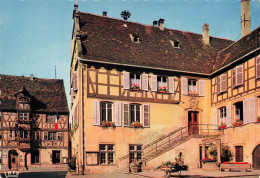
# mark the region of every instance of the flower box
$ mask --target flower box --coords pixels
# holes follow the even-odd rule
[[[227,127],[226,123],[222,122],[221,122],[220,126],[217,128],[222,129],[226,129]]]
[[[161,87],[160,86],[158,91],[161,93],[166,93],[167,91],[167,87],[165,86]]]
[[[258,116],[256,120],[257,123],[260,123],[260,116]]]
[[[234,123],[233,122],[233,127],[243,126],[241,125],[243,125],[243,121],[236,119]]]
[[[134,123],[133,121],[130,125],[130,127],[135,128],[143,128],[143,126],[140,122],[136,121]]]
[[[105,128],[110,127],[116,128],[115,127],[115,126],[114,122],[111,122],[103,120],[101,124],[101,127]]]
[[[140,86],[137,84],[135,83],[131,85],[131,90],[138,91],[140,91]]]

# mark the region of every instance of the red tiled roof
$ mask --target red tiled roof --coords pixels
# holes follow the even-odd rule
[[[25,90],[27,90],[31,98],[31,106],[34,111],[51,112],[58,112],[69,113],[64,85],[63,80],[61,79],[47,79],[35,78],[32,80],[30,80],[30,77],[16,76],[8,75],[4,75],[0,74],[1,79],[0,80],[0,88],[1,92],[0,99],[1,100],[0,109],[16,109],[16,98],[15,94],[19,92],[23,86]]]
[[[210,74],[216,59],[217,53],[233,43],[233,41],[225,39],[210,37],[210,45],[208,46],[203,44],[202,35],[198,34],[170,29],[165,28],[163,31],[156,27],[141,24],[112,18],[95,15],[87,13],[79,12],[81,40],[82,42],[83,58],[85,59],[116,63],[150,67],[193,72],[200,73]],[[140,43],[133,43],[130,38],[130,34],[139,36],[141,41]],[[180,48],[173,48],[170,43],[170,40],[179,41],[181,46]],[[123,27],[125,23],[128,27]]]
[[[259,27],[253,31],[249,34],[245,36],[239,40],[229,46],[223,50],[219,52],[216,58],[216,62],[214,66],[213,67],[213,71],[217,70],[226,65],[245,55],[250,52],[251,52],[260,47],[260,27]]]

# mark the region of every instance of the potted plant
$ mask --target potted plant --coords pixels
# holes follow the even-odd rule
[[[138,84],[134,83],[131,85],[131,90],[139,91],[140,90],[140,86]]]
[[[243,121],[239,120],[241,119],[236,119],[234,123],[233,122],[233,127],[237,127],[243,125]]]
[[[226,123],[222,121],[220,125],[219,124],[219,129],[223,129],[227,128],[227,124]]]
[[[76,155],[72,156],[68,163],[67,162],[68,167],[68,171],[73,175],[75,175],[76,171],[76,156],[74,156]]]
[[[165,86],[161,87],[159,87],[159,92],[162,93],[166,93],[167,91],[167,87]]]
[[[103,120],[101,124],[101,127],[108,128],[106,127],[111,127],[115,128],[115,126],[114,122],[110,122],[110,121]]]
[[[260,116],[258,116],[256,122],[259,123],[260,123]]]
[[[131,127],[136,128],[143,128],[143,126],[140,122],[136,121],[134,123],[133,121],[130,125]]]

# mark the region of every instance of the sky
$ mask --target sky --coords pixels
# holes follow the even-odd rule
[[[38,78],[55,78],[55,65],[57,78],[64,80],[68,103],[70,99],[69,95],[71,48],[71,40],[73,24],[72,14],[74,6],[74,0],[0,0],[0,74],[27,76],[33,75]],[[174,29],[202,34],[202,25],[208,22],[211,36],[230,39],[235,41],[241,38],[240,16],[241,12],[241,7],[240,0],[78,0],[79,11],[102,15],[102,11],[107,11],[109,17],[122,19],[120,16],[121,11],[126,10],[132,12],[129,21],[136,22],[152,26],[152,22],[161,18],[165,19],[165,28]],[[260,0],[251,0],[251,31],[260,26]]]

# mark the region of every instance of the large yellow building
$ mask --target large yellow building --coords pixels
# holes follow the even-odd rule
[[[136,159],[141,160],[143,169],[153,169],[163,161],[172,160],[181,153],[185,163],[190,169],[199,167],[201,158],[205,157],[204,149],[205,137],[220,141],[230,146],[235,154],[234,161],[246,161],[252,164],[254,168],[260,168],[259,156],[260,152],[260,125],[257,121],[259,110],[260,62],[259,51],[260,27],[250,32],[249,1],[242,0],[242,38],[236,41],[209,36],[209,25],[204,23],[202,35],[198,34],[165,28],[163,18],[153,22],[151,26],[108,17],[106,13],[101,16],[78,11],[78,7],[76,3],[73,15],[74,21],[72,40],[71,73],[71,106],[73,134],[72,139],[72,155],[76,156],[79,173],[95,173],[129,170],[129,165]],[[232,125],[237,119],[242,120],[243,124],[237,128]],[[217,129],[221,122],[227,123],[227,128],[223,130]]]

